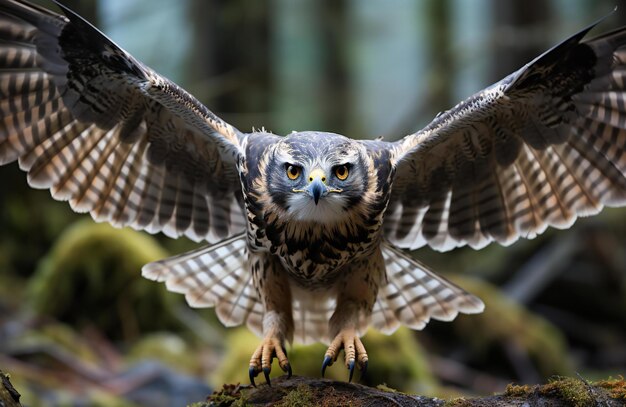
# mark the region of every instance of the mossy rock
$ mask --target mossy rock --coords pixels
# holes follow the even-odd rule
[[[29,302],[38,314],[51,316],[74,326],[95,326],[113,339],[135,339],[143,332],[167,329],[175,329],[180,325],[170,314],[171,307],[183,300],[182,296],[168,293],[163,285],[144,279],[141,275],[141,267],[148,262],[167,257],[167,254],[153,238],[130,229],[115,229],[106,224],[97,224],[87,220],[76,223],[70,227],[60,236],[51,250],[40,263],[28,286]]]
[[[509,396],[516,399],[528,401],[540,399],[553,399],[558,400],[568,406],[575,407],[626,405],[626,383],[623,378],[613,379],[611,378],[595,382],[589,382],[580,378],[560,377],[555,377],[549,383],[542,385],[527,385],[521,386],[513,385],[509,385],[504,393],[505,396]]]
[[[378,407],[391,406],[452,407],[510,407],[539,406],[562,407],[590,407],[594,406],[617,407],[624,406],[624,380],[620,379],[589,383],[581,379],[569,378],[559,378],[545,385],[523,386],[510,386],[501,394],[478,397],[463,397],[446,400],[402,393],[386,389],[366,387],[358,384],[334,381],[325,379],[300,377],[296,376],[289,379],[283,376],[273,381],[272,388],[263,383],[256,388],[238,385],[226,385],[219,391],[208,397],[207,401],[195,403],[192,407],[241,406],[278,406],[282,407],[315,405],[320,406],[367,406]]]
[[[401,327],[395,334],[389,336],[370,330],[362,339],[368,353],[369,361],[367,374],[363,378],[356,370],[353,380],[369,385],[385,384],[391,387],[408,391],[432,394],[438,390],[438,384],[429,369],[424,352],[410,330]],[[248,368],[250,357],[261,340],[245,328],[236,328],[229,333],[223,361],[213,378],[213,383],[248,383]],[[294,374],[312,377],[320,377],[323,358],[327,346],[319,343],[311,345],[295,345],[288,349],[288,355]],[[327,369],[325,376],[330,379],[348,381],[349,373],[343,362],[343,352],[336,363]],[[270,377],[275,378],[284,374],[274,359]],[[263,381],[261,374],[259,381]]]

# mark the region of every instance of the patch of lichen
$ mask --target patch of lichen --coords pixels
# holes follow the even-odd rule
[[[36,313],[48,315],[75,326],[95,325],[110,338],[134,339],[142,332],[166,329],[175,329],[178,325],[169,310],[173,304],[182,301],[182,297],[167,293],[164,286],[141,278],[141,269],[144,264],[167,256],[165,250],[151,237],[129,229],[115,229],[105,224],[96,224],[88,220],[72,225],[58,238],[53,248],[40,263],[28,287],[28,299]]]
[[[368,372],[362,379],[359,372],[355,371],[353,380],[372,386],[384,383],[398,390],[432,394],[438,390],[438,383],[431,373],[423,351],[412,332],[405,328],[401,328],[394,335],[388,336],[371,330],[364,336],[363,341],[368,352],[369,360]],[[231,331],[226,342],[226,352],[222,363],[212,379],[214,383],[248,383],[248,360],[261,340],[243,327]],[[321,366],[326,346],[320,343],[312,345],[295,345],[289,349],[288,355],[294,374],[310,377],[320,377]],[[326,378],[342,381],[348,381],[348,371],[344,364],[342,353],[336,363],[326,369]],[[284,374],[274,359],[270,377],[274,378]],[[261,374],[259,381],[264,381]]]
[[[451,276],[453,281],[480,298],[485,302],[485,310],[482,314],[467,316],[460,316],[451,326],[463,340],[470,344],[474,351],[478,354],[488,355],[495,347],[512,346],[529,355],[542,375],[548,377],[554,375],[567,375],[573,373],[573,365],[568,355],[566,341],[562,333],[548,321],[528,311],[513,301],[507,298],[495,287],[483,281],[455,276]]]

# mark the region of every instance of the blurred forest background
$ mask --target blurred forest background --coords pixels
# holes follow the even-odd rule
[[[131,54],[191,92],[210,109],[242,131],[263,127],[282,135],[294,130],[332,131],[356,138],[397,138],[422,128],[439,112],[524,65],[540,53],[612,11],[616,0],[414,0],[274,0],[270,1],[194,0],[113,0],[91,1],[65,0],[65,4],[87,18]],[[180,295],[166,293],[162,285],[140,278],[141,265],[195,247],[193,243],[93,224],[87,215],[73,214],[67,204],[53,201],[48,192],[31,190],[15,164],[0,169],[0,369],[9,372],[26,405],[178,405],[201,400],[222,382],[246,382],[247,362],[257,342],[245,329],[223,329],[211,310],[191,310]],[[550,230],[533,241],[520,241],[508,248],[490,246],[478,252],[467,248],[439,254],[427,248],[414,252],[418,259],[484,299],[488,310],[480,316],[462,316],[450,324],[432,321],[423,332],[399,331],[393,338],[370,333],[364,339],[371,357],[368,375],[360,382],[430,395],[487,394],[504,389],[508,382],[539,383],[554,375],[580,375],[590,379],[626,374],[626,209],[609,209],[597,217],[579,220],[569,231]],[[293,373],[319,376],[324,346],[291,349]],[[626,23],[626,9],[620,8],[592,32],[598,34]],[[338,364],[329,369],[330,376],[347,381],[347,372]],[[38,1],[49,8],[52,2]]]

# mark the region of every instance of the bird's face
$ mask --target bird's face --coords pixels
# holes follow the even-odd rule
[[[346,215],[355,210],[363,199],[368,183],[368,176],[364,150],[358,142],[336,134],[315,132],[293,133],[286,137],[277,145],[268,167],[268,191],[274,204],[280,208],[285,216],[301,221],[312,221],[320,223],[331,223],[346,219]]]

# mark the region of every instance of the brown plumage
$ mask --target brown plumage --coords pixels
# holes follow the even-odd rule
[[[95,220],[209,242],[210,246],[144,266],[143,275],[166,283],[168,289],[185,294],[191,306],[214,307],[220,320],[228,327],[245,323],[264,339],[250,361],[251,381],[262,370],[267,378],[274,356],[283,370],[292,372],[284,347],[288,341],[329,343],[322,368],[334,363],[342,347],[351,375],[355,365],[367,368],[367,355],[360,339],[369,325],[389,334],[402,324],[421,330],[430,319],[451,320],[459,313],[482,312],[482,301],[435,274],[399,249],[427,246],[443,251],[467,244],[477,249],[493,241],[508,245],[520,237],[532,238],[550,226],[566,228],[578,217],[597,213],[602,207],[626,205],[626,120],[625,99],[626,28],[585,42],[581,40],[592,26],[568,39],[513,74],[440,115],[424,129],[395,142],[353,140],[334,133],[300,132],[281,137],[265,132],[242,133],[213,114],[189,94],[139,62],[74,13],[62,6],[65,17],[20,0],[0,0],[0,165],[18,161],[33,188],[50,188],[54,199],[67,200],[75,211],[89,212]]]

